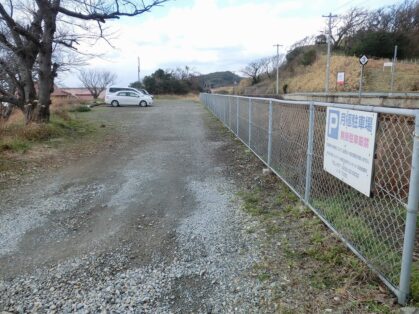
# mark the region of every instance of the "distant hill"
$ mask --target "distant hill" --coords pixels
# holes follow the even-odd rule
[[[206,87],[211,88],[215,88],[234,85],[235,81],[238,84],[242,79],[243,78],[229,71],[225,71],[223,72],[216,72],[198,76],[198,78],[200,85],[204,88]]]

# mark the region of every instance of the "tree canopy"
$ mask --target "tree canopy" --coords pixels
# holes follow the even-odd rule
[[[144,77],[143,81],[143,85],[146,90],[153,94],[176,94],[180,95],[185,94],[192,92],[198,92],[202,90],[200,86],[197,73],[192,72],[190,68],[187,66],[184,68],[178,68],[174,70],[166,70],[160,69],[156,70],[153,74]]]

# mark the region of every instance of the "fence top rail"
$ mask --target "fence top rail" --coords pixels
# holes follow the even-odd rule
[[[366,105],[358,105],[350,104],[334,103],[314,101],[282,100],[271,98],[256,97],[252,97],[237,95],[213,94],[207,94],[209,95],[247,99],[267,101],[272,101],[272,103],[294,105],[304,106],[308,106],[312,104],[319,107],[330,107],[355,110],[372,112],[403,115],[408,116],[419,117],[419,109],[396,108]]]
[[[363,92],[362,95],[364,97],[414,97],[419,97],[419,93],[417,92]],[[332,92],[328,93],[322,92],[298,92],[296,93],[290,93],[289,95],[315,96],[354,96],[358,97],[359,93],[360,92]]]

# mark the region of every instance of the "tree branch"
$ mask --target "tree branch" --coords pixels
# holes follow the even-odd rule
[[[104,12],[106,11],[100,12],[96,11],[96,8],[94,8],[94,12],[85,14],[85,13],[78,12],[65,8],[61,6],[58,9],[59,12],[65,15],[84,20],[93,20],[97,21],[101,23],[105,23],[107,19],[118,19],[123,16],[133,16],[140,15],[144,13],[148,12],[155,6],[160,5],[170,0],[155,0],[149,5],[142,4],[143,6],[140,10],[137,6],[130,2],[127,2],[127,4],[131,4],[133,7],[132,11],[126,12],[121,11],[119,6],[119,2],[117,0],[115,1],[116,9],[115,11]]]
[[[0,2],[0,16],[2,16],[8,27],[12,33],[16,42],[16,44],[20,45],[20,44],[24,45],[19,37],[20,34],[26,38],[35,44],[39,45],[39,41],[37,37],[35,36],[30,32],[19,24],[15,22],[15,21],[6,11],[3,5]]]

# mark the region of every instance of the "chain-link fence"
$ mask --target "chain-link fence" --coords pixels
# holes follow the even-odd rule
[[[312,102],[298,102],[259,98],[223,95],[201,94],[200,99],[210,110],[216,116],[276,174],[321,218],[323,222],[337,234],[353,252],[371,267],[398,297],[399,303],[405,304],[409,292],[411,268],[416,234],[416,218],[419,200],[419,110],[401,109]],[[377,113],[377,129],[375,135],[375,153],[373,161],[373,172],[370,197],[368,197],[324,170],[324,156],[327,107]]]

